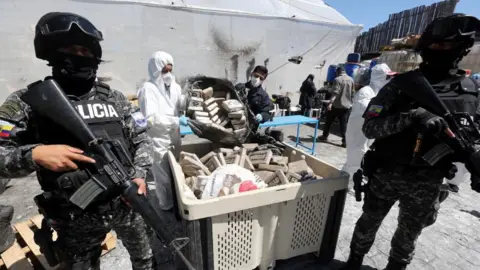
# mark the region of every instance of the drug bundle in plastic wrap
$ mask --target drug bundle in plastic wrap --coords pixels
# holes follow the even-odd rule
[[[245,144],[241,147],[227,148],[218,148],[199,158],[195,154],[183,152],[180,155],[180,163],[186,177],[186,186],[188,186],[198,199],[206,199],[224,196],[241,192],[245,192],[256,189],[312,180],[322,178],[315,175],[304,159],[289,162],[289,157],[273,154],[279,152],[266,149],[265,145],[251,144]]]

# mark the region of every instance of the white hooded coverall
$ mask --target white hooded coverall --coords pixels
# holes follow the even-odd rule
[[[370,140],[365,137],[362,131],[362,127],[364,122],[363,115],[370,101],[380,90],[388,82],[387,75],[392,70],[385,64],[378,64],[371,70],[370,84],[360,89],[354,96],[352,109],[350,115],[347,126],[346,136],[347,152],[347,159],[342,169],[350,174],[351,178],[360,167],[360,163],[364,155],[374,140]]]
[[[149,188],[155,190],[161,209],[168,210],[173,207],[173,197],[171,179],[172,175],[169,164],[167,152],[171,150],[178,159],[181,145],[179,118],[182,102],[181,88],[176,82],[173,76],[170,86],[166,86],[163,78],[162,69],[169,64],[173,65],[173,59],[171,55],[165,52],[159,52],[154,53],[149,60],[148,65],[149,81],[144,83],[137,93],[139,105],[149,124],[149,129],[147,132],[152,138],[154,146],[154,161],[151,170],[154,180],[154,184],[149,182]]]

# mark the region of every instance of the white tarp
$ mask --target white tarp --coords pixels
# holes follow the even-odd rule
[[[257,0],[227,1],[215,0],[149,1],[85,0],[68,1],[62,0],[18,0],[14,1],[0,1],[0,22],[2,26],[0,46],[3,52],[0,56],[0,101],[12,92],[51,73],[45,62],[35,58],[33,45],[34,27],[40,16],[51,11],[67,11],[83,15],[93,22],[103,33],[105,39],[102,43],[105,63],[100,66],[99,76],[112,77],[111,86],[128,94],[134,94],[138,86],[148,78],[147,69],[148,58],[154,51],[163,50],[173,55],[175,62],[174,73],[180,83],[190,76],[201,74],[210,76],[225,77],[235,82],[244,82],[255,65],[266,65],[271,73],[265,85],[269,94],[292,92],[297,92],[302,82],[310,72],[316,74],[318,79],[324,81],[328,65],[344,62],[348,53],[352,52],[356,36],[361,31],[361,26],[351,24],[340,14],[320,1]],[[288,58],[302,54],[304,61],[299,65],[288,63]],[[313,67],[323,64],[325,68],[318,70]],[[298,96],[293,96],[293,101],[296,105]],[[161,5],[167,2],[174,5]]]

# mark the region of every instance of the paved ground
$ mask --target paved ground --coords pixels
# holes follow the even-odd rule
[[[428,270],[432,269],[439,270],[473,270],[480,269],[480,207],[476,203],[480,200],[480,196],[469,189],[469,183],[463,183],[460,188],[460,193],[452,195],[443,203],[438,220],[434,225],[424,230],[418,241],[417,252],[414,260],[409,268],[411,270]],[[313,260],[305,258],[294,267],[288,269],[336,269],[347,259],[349,251],[349,245],[355,222],[360,215],[362,204],[355,201],[353,194],[349,194],[347,198],[346,207],[336,252],[335,260],[331,265],[323,267],[315,264]],[[15,213],[14,222],[22,221],[35,214],[36,210],[32,199],[34,195],[39,193],[39,186],[33,177],[13,180],[5,193],[0,196],[0,204],[11,204],[15,206]],[[398,214],[398,208],[395,206],[385,220],[378,234],[374,246],[365,261],[365,269],[383,269],[386,263],[390,246],[390,241],[397,224],[396,218]],[[343,165],[345,158],[345,149],[338,146],[341,142],[339,137],[331,135],[332,143],[323,143],[317,144],[317,157],[339,168]],[[102,269],[113,269],[117,270],[130,269],[130,263],[126,252],[121,243],[118,243],[118,247],[102,258]],[[313,128],[304,125],[301,129],[302,142],[308,143],[312,141]],[[286,139],[296,134],[296,128],[287,126],[284,130]]]

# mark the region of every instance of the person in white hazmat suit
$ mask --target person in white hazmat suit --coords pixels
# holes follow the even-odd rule
[[[342,169],[350,174],[351,178],[360,167],[361,160],[374,140],[370,140],[365,137],[362,131],[362,127],[364,120],[362,117],[370,101],[380,90],[389,81],[390,77],[396,73],[391,71],[387,64],[377,64],[371,71],[370,76],[368,76],[368,70],[364,69],[359,70],[355,77],[355,85],[365,85],[369,77],[370,83],[359,90],[356,93],[353,100],[352,110],[349,117],[346,134],[347,154],[347,159]]]
[[[172,184],[173,178],[167,155],[168,151],[172,151],[178,160],[181,144],[180,125],[187,126],[187,118],[179,115],[185,106],[184,97],[181,93],[181,87],[175,80],[172,71],[174,65],[173,58],[170,54],[160,51],[156,51],[150,58],[148,64],[149,81],[144,83],[137,93],[138,100],[141,111],[147,120],[149,127],[147,132],[153,141],[154,147],[154,161],[148,176],[147,181],[150,193],[149,199],[156,210],[171,224],[168,226],[174,226],[178,228],[179,224],[176,220],[173,210],[174,202]],[[171,251],[165,249],[156,243],[156,237],[153,241],[152,247],[159,269],[174,269]]]
[[[180,112],[184,98],[181,93],[181,87],[176,83],[175,78],[172,74],[173,64],[173,58],[169,53],[158,51],[153,54],[148,63],[148,71],[150,78],[138,91],[137,95],[140,108],[147,120],[149,125],[148,133],[154,141],[154,163],[151,170],[156,185],[149,187],[155,189],[161,209],[168,210],[173,207],[173,202],[171,180],[171,173],[167,155],[169,150],[173,152],[176,157],[178,157],[181,145],[180,128],[180,124],[187,125],[185,116],[180,117]]]

